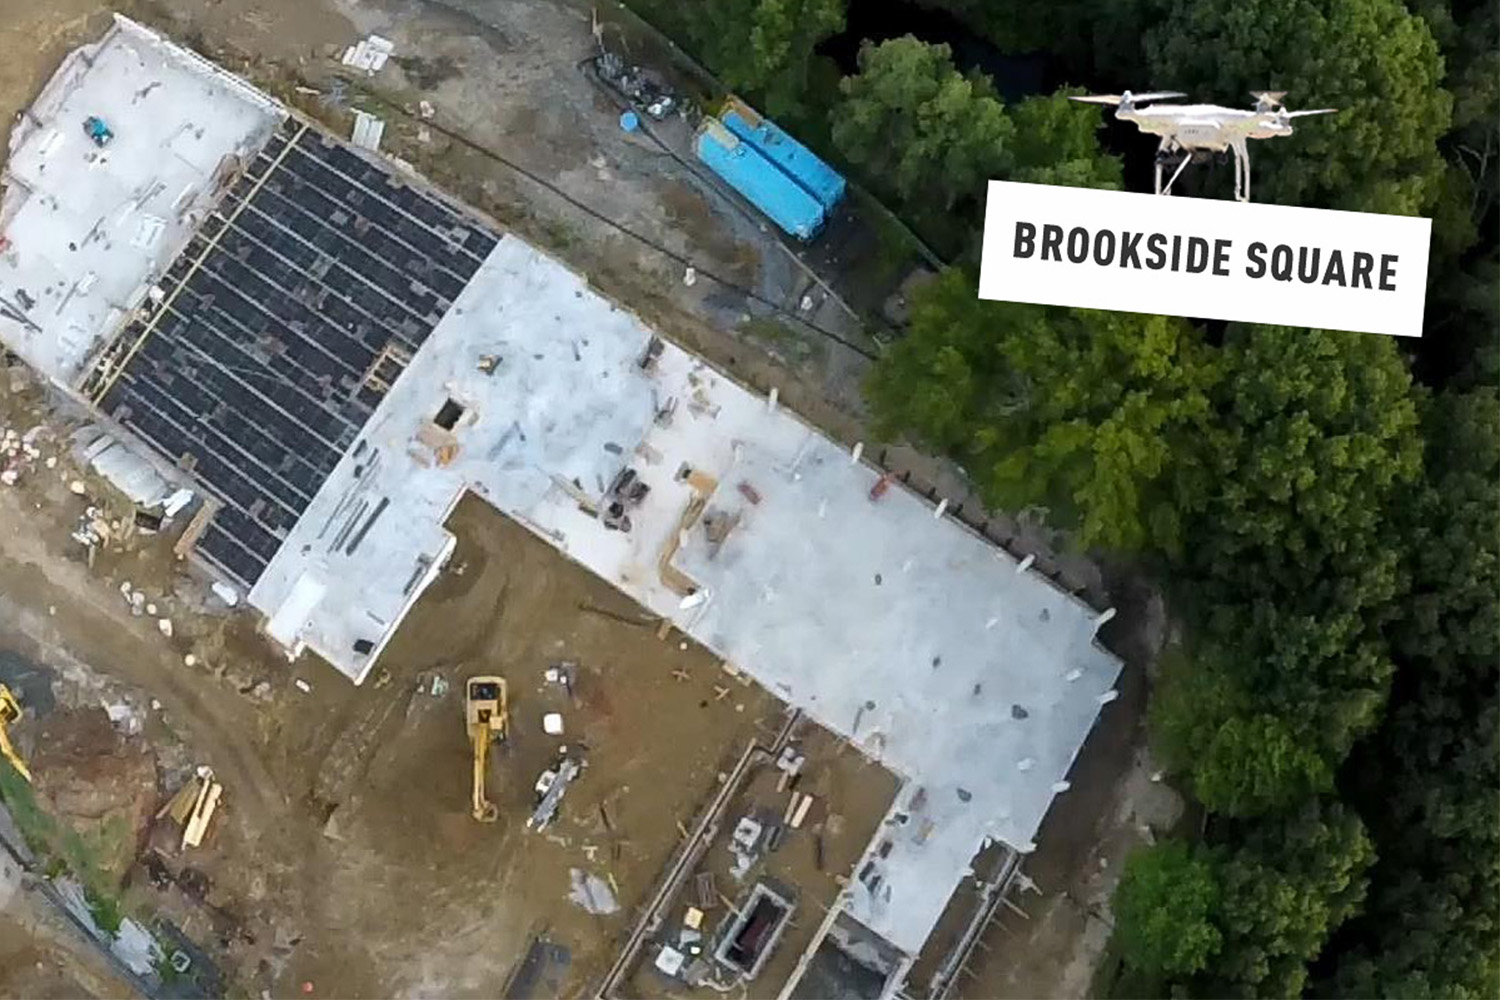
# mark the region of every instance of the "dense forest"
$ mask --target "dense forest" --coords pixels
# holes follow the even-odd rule
[[[868,397],[880,429],[953,456],[997,508],[1041,508],[1080,545],[1127,555],[1154,572],[1186,627],[1184,642],[1167,650],[1149,710],[1153,746],[1206,816],[1204,823],[1132,856],[1115,899],[1116,940],[1126,971],[1112,986],[1117,995],[1494,997],[1500,994],[1500,292],[1496,197],[1500,176],[1500,2],[1487,0],[1032,0],[627,0],[712,70],[847,170],[953,265],[914,298],[910,329],[874,367]],[[1288,90],[1291,105],[1341,109],[1257,151],[1257,201],[1434,218],[1426,335],[1416,342],[1365,334],[1239,325],[978,301],[974,255],[987,178],[1121,188],[1144,141],[1061,96],[1080,91],[1179,89],[1205,101],[1240,105],[1254,89]],[[1048,91],[1007,100],[986,62],[1042,56]],[[901,9],[911,32],[850,39],[851,25],[891,19]],[[925,26],[961,28],[990,59],[925,37]],[[1228,170],[1200,172],[1191,194],[1224,197]]]

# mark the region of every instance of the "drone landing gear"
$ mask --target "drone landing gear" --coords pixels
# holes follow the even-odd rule
[[[1179,147],[1169,149],[1164,145],[1158,151],[1155,161],[1155,194],[1160,195],[1169,195],[1173,184],[1194,157],[1192,153]],[[1175,164],[1175,169],[1164,187],[1162,181],[1164,168]]]
[[[1159,150],[1155,162],[1155,194],[1160,195],[1169,195],[1173,185],[1189,163],[1208,157],[1207,153],[1163,145]],[[1250,160],[1248,150],[1243,142],[1231,146],[1229,151],[1234,163],[1235,200],[1245,202],[1250,201]],[[1163,173],[1167,167],[1175,167],[1165,185],[1163,185]]]
[[[1235,163],[1235,197],[1237,201],[1246,202],[1250,201],[1250,159],[1247,145],[1242,141],[1232,146]]]
[[[1167,164],[1161,159],[1157,159],[1155,176],[1156,194],[1161,195],[1169,195],[1172,185],[1192,159],[1191,155],[1185,155],[1180,158],[1175,170],[1164,188],[1162,184],[1163,167]]]

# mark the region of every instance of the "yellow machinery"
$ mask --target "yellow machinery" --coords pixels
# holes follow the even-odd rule
[[[29,770],[11,743],[8,730],[10,725],[20,719],[22,712],[18,700],[6,685],[0,683],[0,752],[18,772],[23,778],[30,782],[31,776]]]
[[[472,816],[480,822],[494,822],[498,816],[498,808],[488,800],[486,793],[486,774],[492,742],[506,740],[508,723],[507,690],[505,679],[497,676],[470,677],[466,682],[465,695],[465,710],[466,724],[473,751]]]

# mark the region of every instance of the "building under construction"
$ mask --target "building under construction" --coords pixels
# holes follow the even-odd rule
[[[196,485],[216,506],[193,551],[200,564],[244,591],[272,638],[294,656],[310,650],[357,685],[366,677],[413,604],[443,571],[455,541],[443,524],[460,497],[476,493],[898,777],[896,800],[783,996],[830,941],[856,936],[887,957],[871,991],[896,992],[979,852],[995,844],[1025,854],[1115,682],[1121,663],[1095,640],[1102,615],[844,447],[661,337],[565,266],[373,154],[352,148],[192,54],[121,18],[103,40],[72,55],[15,129],[0,215],[0,340],[147,450],[169,475]],[[768,887],[758,911],[775,917],[781,896]],[[753,966],[738,936],[722,953]],[[109,127],[105,138],[83,127],[92,118]],[[754,922],[733,935],[772,933]]]

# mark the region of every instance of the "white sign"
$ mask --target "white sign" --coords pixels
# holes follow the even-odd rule
[[[997,181],[989,182],[979,294],[987,299],[1419,337],[1422,329],[1431,224],[1429,219]]]

